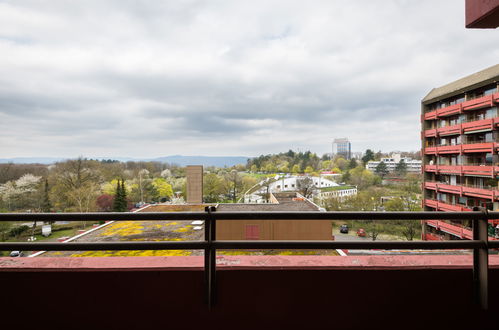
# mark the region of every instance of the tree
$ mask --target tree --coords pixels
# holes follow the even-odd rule
[[[116,212],[125,212],[127,209],[126,189],[125,187],[124,180],[119,180],[117,181],[116,192],[114,197],[113,206],[113,211]]]
[[[302,194],[305,198],[310,198],[312,195],[315,188],[313,181],[313,179],[309,177],[301,177],[296,180],[297,189],[301,195]]]
[[[357,162],[355,158],[352,158],[349,163],[348,165],[348,169],[352,169],[357,167],[358,166]]]
[[[301,173],[301,169],[299,164],[295,164],[294,166],[293,164],[292,170],[291,170],[293,174]]]
[[[382,178],[388,174],[389,172],[387,168],[387,166],[382,160],[376,167],[374,172]]]
[[[405,176],[407,172],[407,165],[403,159],[401,159],[398,164],[397,164],[395,168],[395,172],[400,176]]]
[[[366,231],[369,237],[374,241],[376,240],[381,231],[381,225],[379,224],[375,221],[369,221],[366,226]]]
[[[308,174],[312,174],[310,173],[314,172],[314,168],[311,166],[307,166],[304,172]]]
[[[362,156],[362,161],[364,165],[365,166],[369,161],[374,160],[374,153],[371,149],[367,149],[363,157]]]
[[[171,185],[163,178],[156,178],[152,180],[152,185],[154,188],[154,198],[156,199],[165,198],[171,199],[173,196],[173,190]]]
[[[219,202],[220,200],[220,195],[224,193],[223,185],[224,185],[223,181],[217,174],[213,173],[208,173],[203,176],[203,188],[204,202],[210,203]]]
[[[113,206],[114,197],[111,195],[107,194],[103,194],[96,198],[96,205],[98,206],[99,210],[100,211],[104,212],[108,212],[112,210]]]
[[[0,221],[0,237],[1,241],[5,241],[6,237],[7,232],[8,233],[12,226],[12,223],[10,222]]]
[[[43,194],[43,198],[41,208],[42,212],[51,212],[52,208],[52,206],[50,202],[49,194],[49,190],[48,179],[45,179],[44,190]]]

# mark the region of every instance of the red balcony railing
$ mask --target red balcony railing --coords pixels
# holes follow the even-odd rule
[[[481,198],[494,200],[499,198],[499,190],[494,187],[480,187],[469,185],[452,185],[444,183],[429,181],[424,183],[424,189],[434,190],[440,192],[450,193],[455,194]],[[438,204],[437,206],[434,208],[438,208]]]
[[[461,113],[463,109],[462,110],[462,105],[461,103],[459,104],[452,105],[439,109],[436,110],[437,116],[437,117],[441,117],[448,116]]]
[[[429,129],[424,131],[424,136],[427,137],[436,137],[437,135],[437,129]]]
[[[481,131],[486,130],[493,130],[494,128],[494,119],[492,118],[490,119],[486,119],[474,121],[469,122],[461,124],[464,132],[471,132],[479,130]]]
[[[451,212],[460,212],[471,211],[471,209],[465,206],[457,204],[453,204],[445,203],[445,202],[432,199],[425,199],[425,204],[426,206],[434,208],[440,211]]]
[[[437,118],[437,111],[430,111],[432,112],[428,112],[424,114],[424,119],[427,120],[433,120]]]
[[[455,224],[453,224],[438,220],[429,220],[425,223],[437,229],[438,230],[445,232],[463,239],[473,239],[473,234],[472,230],[466,228]]]
[[[473,110],[485,107],[490,107],[494,105],[494,101],[496,98],[495,94],[491,94],[493,95],[488,95],[471,100],[463,102],[462,105],[463,110],[465,111],[469,110]]]
[[[495,172],[496,167],[489,165],[483,165],[473,166],[463,165],[462,168],[462,172],[464,175],[477,176],[481,176],[494,177],[496,172],[496,170]]]
[[[458,175],[462,175],[462,166],[460,165],[438,165],[437,168],[437,172],[440,173],[451,174]]]
[[[440,154],[450,154],[461,153],[462,151],[462,145],[444,145],[446,146],[441,146],[437,147],[437,153]]]
[[[438,135],[444,136],[453,135],[462,134],[462,124],[458,124],[450,126],[442,127],[441,127],[437,129]]]
[[[484,143],[480,143],[462,144],[462,152],[465,153],[493,153],[495,148],[496,148],[496,142],[482,142]]]
[[[437,165],[424,165],[424,171],[427,172],[437,172]]]
[[[468,196],[490,199],[494,200],[495,198],[499,198],[498,190],[494,189],[490,189],[479,187],[466,186],[462,186],[462,194]]]

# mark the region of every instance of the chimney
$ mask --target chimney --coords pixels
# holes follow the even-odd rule
[[[203,203],[203,165],[190,165],[186,167],[187,185],[187,194],[186,199],[187,203],[194,204],[198,204]]]

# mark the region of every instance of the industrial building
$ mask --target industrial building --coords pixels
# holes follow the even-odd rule
[[[498,157],[499,139],[499,117],[498,113],[499,97],[498,83],[499,79],[499,64],[430,91],[422,101],[422,152],[424,160],[423,176],[424,210],[447,211],[470,211],[475,207],[483,207],[489,210],[499,211],[498,175],[499,171]],[[455,239],[472,239],[471,224],[460,221],[450,221],[430,220],[423,223],[423,239],[430,240]],[[495,230],[499,221],[491,220],[489,224],[489,235],[495,236]]]

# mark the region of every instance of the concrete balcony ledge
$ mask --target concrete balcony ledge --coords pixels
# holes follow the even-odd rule
[[[336,256],[246,256],[217,256],[217,270],[223,271],[232,270],[362,270],[391,270],[442,269],[472,269],[472,255],[432,255],[348,256],[344,257]],[[50,257],[26,258],[0,258],[0,272],[77,272],[142,271],[203,271],[203,256],[175,256],[173,257]],[[499,269],[499,255],[489,255],[489,268]]]

